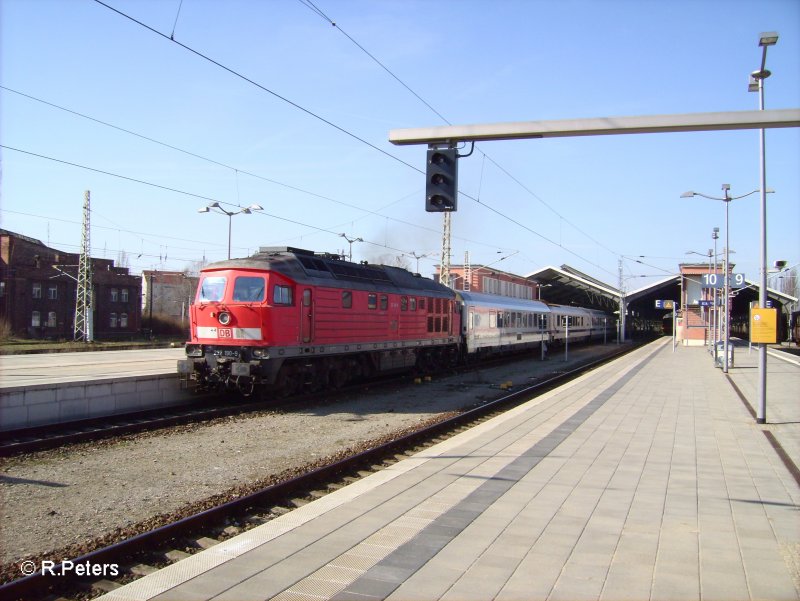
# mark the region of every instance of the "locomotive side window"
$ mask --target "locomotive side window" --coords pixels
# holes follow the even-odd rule
[[[377,295],[375,294],[368,294],[368,309],[376,309],[377,307]]]
[[[292,289],[290,286],[280,285],[275,285],[273,291],[273,304],[278,305],[293,305]]]
[[[234,286],[233,301],[244,302],[261,302],[264,298],[264,292],[265,282],[263,277],[247,277],[243,276],[236,278]]]
[[[424,298],[420,298],[418,304],[419,309],[424,311],[425,309],[425,300]]]
[[[388,296],[386,295],[381,295],[380,300],[380,309],[383,310],[387,310],[388,308]]]
[[[416,311],[417,309],[417,299],[412,297],[410,300],[410,310],[412,311]]]
[[[342,308],[352,308],[352,291],[342,291]]]
[[[408,309],[408,298],[404,296],[402,297],[401,298],[401,311],[407,311]]]
[[[202,302],[220,302],[223,298],[226,280],[226,277],[216,276],[204,278],[201,287],[199,295],[199,300]]]

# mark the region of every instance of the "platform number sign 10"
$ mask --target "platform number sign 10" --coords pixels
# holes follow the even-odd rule
[[[703,288],[723,288],[725,285],[725,276],[722,274],[704,274],[701,276]],[[741,273],[732,273],[729,277],[729,286],[732,288],[741,288],[745,286],[745,275]]]

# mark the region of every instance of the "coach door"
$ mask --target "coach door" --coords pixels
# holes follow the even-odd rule
[[[301,335],[303,343],[307,343],[311,342],[313,334],[313,313],[312,290],[308,288],[304,289],[302,294],[301,321]]]

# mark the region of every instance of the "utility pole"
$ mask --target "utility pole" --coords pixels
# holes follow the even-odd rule
[[[626,333],[625,330],[625,316],[626,310],[625,293],[623,288],[624,284],[623,275],[623,263],[621,258],[618,262],[619,284],[620,299],[619,308],[619,326],[618,343],[624,342]]]
[[[443,231],[440,274],[440,282],[446,286],[450,287],[450,270],[451,262],[450,258],[451,252],[451,211],[443,212]]]
[[[90,238],[90,191],[86,190],[83,208],[83,224],[81,250],[79,260],[76,297],[76,307],[74,325],[74,340],[93,341],[92,279],[91,251]]]
[[[465,251],[464,279],[463,291],[470,291],[471,283],[471,276],[472,278],[470,259],[469,250]]]

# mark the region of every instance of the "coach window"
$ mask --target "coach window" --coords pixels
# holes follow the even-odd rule
[[[400,302],[401,307],[401,311],[407,311],[408,309],[408,298],[404,296],[402,297],[401,298],[401,304]]]
[[[226,280],[226,278],[221,276],[205,277],[200,288],[199,299],[200,302],[220,302],[223,298]]]
[[[380,309],[383,310],[387,310],[388,308],[388,296],[386,295],[381,295],[380,300]]]
[[[238,302],[262,302],[264,298],[265,281],[263,277],[254,277],[242,276],[235,279],[233,295],[232,300]]]
[[[273,304],[278,305],[293,305],[293,300],[292,289],[290,286],[282,285],[275,285],[273,291]]]
[[[376,309],[377,307],[377,295],[375,294],[369,294],[368,297],[368,309]]]
[[[42,284],[37,282],[36,282],[32,284],[32,298],[37,299],[41,299],[42,297]]]
[[[342,291],[342,308],[352,308],[352,291]]]

